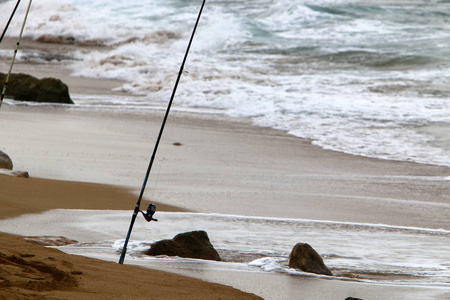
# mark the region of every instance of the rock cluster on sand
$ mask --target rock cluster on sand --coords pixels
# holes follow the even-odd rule
[[[289,267],[302,270],[302,271],[311,273],[327,275],[332,276],[332,273],[324,263],[322,259],[318,253],[308,244],[304,243],[297,243],[291,252],[289,260]]]
[[[6,96],[10,97],[16,100],[25,101],[42,102],[55,103],[74,104],[70,97],[68,86],[58,79],[52,78],[48,78],[38,79],[30,75],[19,73],[17,74],[11,74],[11,75],[8,81],[6,92]],[[3,85],[6,80],[6,74],[0,73],[0,81]]]
[[[218,253],[210,242],[207,233],[204,231],[193,231],[176,235],[173,239],[168,239],[159,241],[152,244],[150,249],[143,253],[152,256],[163,255],[185,257],[192,258],[210,260],[220,261],[221,259]]]

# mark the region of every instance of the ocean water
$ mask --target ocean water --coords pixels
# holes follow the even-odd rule
[[[224,1],[208,0],[183,73],[174,104],[177,108],[221,113],[240,118],[250,118],[254,124],[279,129],[299,137],[312,139],[314,143],[324,148],[364,156],[450,166],[450,2],[433,0],[386,1],[348,0],[300,0]],[[80,95],[73,95],[77,104],[83,106],[96,105],[116,109],[150,109],[168,102],[201,2],[190,0],[121,0],[115,1],[57,0],[40,0],[33,3],[24,36],[35,39],[43,35],[59,36],[108,46],[97,49],[84,49],[63,57],[21,51],[18,59],[69,65],[76,76],[123,79],[127,82],[116,89],[140,96],[99,100]],[[25,7],[23,3],[7,35],[17,36]],[[1,1],[0,6],[0,19],[5,21],[16,1]],[[9,55],[3,50],[1,55]]]

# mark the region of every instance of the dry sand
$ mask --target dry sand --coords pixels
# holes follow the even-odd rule
[[[314,146],[307,140],[302,140],[271,129],[256,128],[247,123],[213,115],[195,115],[173,112],[154,167],[145,200],[158,203],[158,208],[174,209],[181,208],[192,211],[275,217],[353,222],[450,229],[449,192],[449,168],[364,158],[323,150]],[[40,211],[52,208],[133,209],[135,199],[128,192],[136,194],[140,187],[162,117],[162,111],[126,112],[60,107],[16,107],[4,105],[0,112],[0,149],[9,154],[15,163],[15,169],[30,172],[31,179],[12,178],[0,176],[1,193],[0,212],[3,218],[15,216],[23,212]],[[79,94],[111,95],[111,88],[120,85],[120,82],[72,78],[68,71],[55,64],[18,64],[16,70],[24,71],[40,77],[50,74],[64,79],[72,91]],[[400,288],[359,284],[351,286],[352,290],[368,290],[373,297],[391,291],[407,293],[408,288]],[[348,283],[319,280],[319,289],[328,288],[332,291],[350,289]],[[82,258],[64,256],[64,260],[73,263],[75,271],[82,270]],[[92,195],[83,202],[73,200],[68,195]],[[262,280],[250,285],[253,290],[263,289],[266,282]],[[219,274],[211,274],[207,280],[222,282]],[[44,49],[58,50],[58,45],[38,45]],[[198,298],[194,289],[187,291],[187,298]],[[43,250],[39,248],[28,248],[25,254]],[[180,290],[170,283],[176,276],[165,282],[173,289]],[[315,285],[305,278],[303,285]],[[19,239],[11,237],[11,241],[19,245]],[[108,264],[108,268],[117,268],[118,264]],[[44,180],[37,177],[64,181],[64,182]],[[38,260],[45,263],[45,256]],[[216,285],[207,285],[215,290]],[[7,255],[13,251],[10,246]]]

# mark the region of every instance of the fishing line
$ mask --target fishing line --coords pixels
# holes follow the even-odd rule
[[[0,109],[6,92],[6,91],[10,75],[11,75],[12,70],[15,60],[17,53],[19,49],[21,39],[25,26],[26,21],[29,13],[32,1],[33,0],[30,0],[26,11],[24,19],[19,36],[17,42],[16,46],[8,74],[7,75],[3,88],[0,100]]]
[[[9,19],[0,38],[0,45],[2,41],[10,24],[15,13],[21,0],[18,0]]]
[[[162,170],[164,166],[165,162],[165,158],[167,157],[167,153],[170,149],[174,147],[178,148],[183,145],[179,139],[175,142],[161,145],[159,152],[161,158],[156,166],[156,170],[152,173],[156,175],[153,181],[153,188],[147,198],[154,199],[158,199],[158,195],[162,192],[158,190],[161,185]],[[167,140],[173,139],[173,134],[175,126],[175,122],[170,122],[166,127],[165,131],[165,135]],[[180,115],[180,111],[172,109],[171,112],[172,119]],[[185,69],[184,72],[186,74],[188,73]],[[180,83],[181,87],[184,83]],[[178,145],[175,143],[181,143]]]
[[[134,210],[127,235],[124,244],[119,261],[119,264],[123,264],[125,257],[127,249],[128,242],[132,231],[135,220],[137,216],[140,211],[140,206],[141,202],[147,183],[151,170],[161,139],[175,95],[183,70],[198,24],[205,4],[206,0],[203,0],[200,10],[189,41],[174,87],[166,110],[164,118],[162,122],[160,130],[154,148],[147,170],[140,193]],[[147,216],[149,216],[150,220],[152,219],[151,215],[155,210],[154,204],[150,204],[149,208],[147,209]],[[141,211],[145,217],[146,214]]]

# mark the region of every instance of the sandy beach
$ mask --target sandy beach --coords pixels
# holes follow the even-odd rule
[[[153,201],[161,211],[183,211],[269,217],[363,223],[450,230],[450,168],[360,157],[324,150],[311,144],[310,140],[303,140],[272,129],[255,127],[244,120],[236,120],[213,114],[200,115],[173,111],[158,154],[145,196],[145,202]],[[53,209],[132,210],[146,170],[163,114],[162,110],[147,111],[102,109],[64,106],[25,106],[4,104],[0,111],[0,149],[9,155],[14,163],[14,170],[29,171],[30,179],[0,176],[0,217],[4,219]],[[67,272],[69,284],[63,288],[32,289],[32,293],[43,297],[100,299],[112,297],[112,291],[96,289],[108,283],[122,291],[123,298],[140,299],[134,290],[150,284],[147,292],[157,298],[224,299],[250,299],[254,296],[224,286],[137,267],[125,266],[66,254],[30,244],[15,236],[2,234],[2,250],[2,257],[26,254],[24,260],[29,260],[27,254]],[[330,299],[344,299],[347,295],[369,299],[411,299],[412,294],[425,299],[449,299],[450,290],[443,288],[388,286],[306,278],[294,280],[288,276],[280,281],[275,280],[272,274],[241,274],[238,282],[228,273],[190,274],[207,281],[225,284],[265,298],[282,299],[287,295],[264,293],[264,289],[288,290],[291,285],[305,292],[298,299],[319,299],[322,295]],[[56,64],[34,64],[18,63],[14,70],[42,77],[51,74],[64,80],[68,85],[75,101],[77,95],[100,95],[106,99],[123,95],[110,90],[119,82],[70,77],[71,72]],[[10,294],[18,287],[25,298],[31,295],[29,289],[19,285],[3,289]],[[124,291],[117,278],[130,278],[122,284],[130,288]],[[91,285],[93,278],[105,278],[97,285]],[[63,45],[38,46],[56,50]],[[90,298],[86,295],[93,290],[98,292]],[[26,40],[25,46],[37,45]],[[155,286],[163,286],[165,290],[157,290]],[[113,273],[118,276],[103,277]],[[200,289],[205,292],[204,296],[199,294]]]

